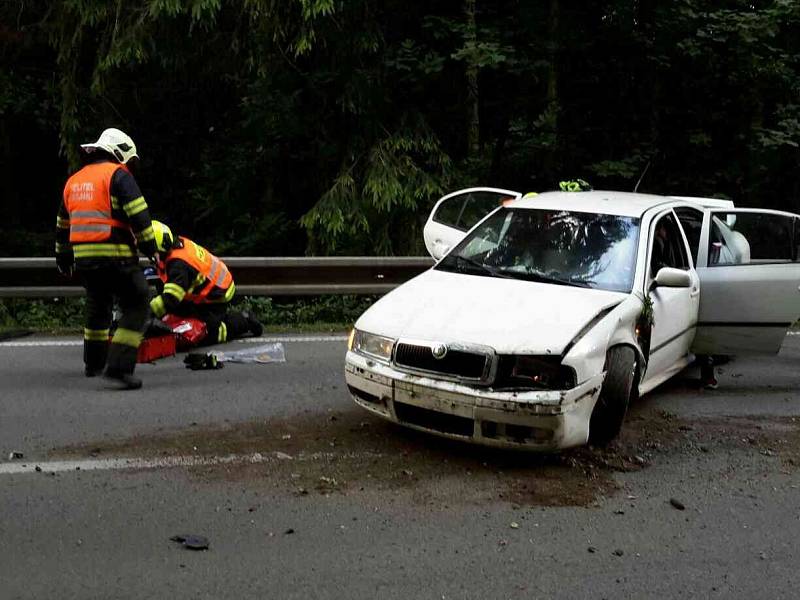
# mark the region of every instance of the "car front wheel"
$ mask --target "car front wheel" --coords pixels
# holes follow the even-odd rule
[[[593,445],[604,446],[611,442],[619,433],[631,398],[634,383],[636,367],[636,360],[634,350],[628,347],[621,346],[612,348],[608,352],[606,362],[606,375],[597,401],[591,415],[589,433],[589,442]]]

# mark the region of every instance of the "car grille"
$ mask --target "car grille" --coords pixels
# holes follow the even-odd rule
[[[435,358],[431,346],[399,342],[396,347],[394,360],[397,366],[422,371],[447,375],[453,377],[479,381],[486,377],[491,358],[487,353],[473,352],[462,350],[449,349],[444,357],[440,359]]]

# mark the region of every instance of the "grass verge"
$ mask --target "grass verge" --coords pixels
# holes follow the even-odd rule
[[[263,323],[265,333],[310,332],[342,332],[348,330],[356,320],[379,296],[323,296],[288,298],[244,297],[234,300],[233,309],[251,311]],[[76,298],[21,299],[17,298],[0,299],[0,333],[22,329],[45,333],[73,333],[82,331],[86,302],[84,297]]]

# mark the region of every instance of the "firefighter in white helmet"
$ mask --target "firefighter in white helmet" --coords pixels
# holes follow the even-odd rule
[[[81,145],[84,166],[67,180],[58,212],[55,251],[58,270],[70,278],[76,270],[85,288],[87,297],[84,336],[84,360],[86,377],[103,374],[114,387],[121,389],[135,389],[141,387],[141,380],[133,376],[138,349],[148,314],[148,286],[138,263],[138,254],[154,257],[158,254],[148,206],[129,167],[138,159],[137,149],[132,139],[122,131],[112,128],[104,130],[97,141]],[[109,345],[109,334],[115,298],[121,309],[122,315]]]

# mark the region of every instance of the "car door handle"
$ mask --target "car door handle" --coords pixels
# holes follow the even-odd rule
[[[699,287],[695,287],[691,289],[690,293],[690,297],[696,297],[699,293],[700,292]]]

